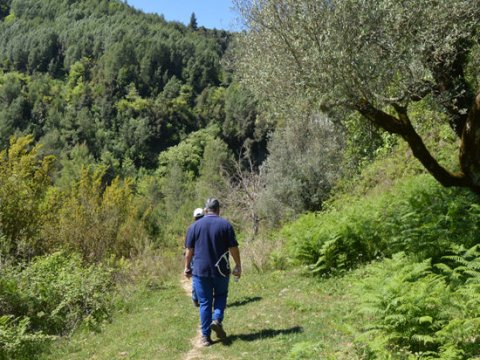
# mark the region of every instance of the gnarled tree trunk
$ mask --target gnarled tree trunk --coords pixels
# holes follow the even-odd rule
[[[444,186],[449,187],[453,186],[466,187],[475,192],[480,193],[480,92],[476,97],[469,111],[466,122],[463,124],[460,152],[460,164],[462,171],[459,173],[453,173],[443,167],[432,155],[425,145],[422,139],[412,125],[405,107],[394,106],[399,117],[396,117],[376,108],[366,100],[361,101],[357,106],[357,110],[365,117],[388,132],[400,135],[409,145],[414,155],[434,178]]]
[[[480,91],[475,98],[475,99],[468,114],[468,117],[462,133],[462,140],[460,150],[460,163],[463,174],[469,181],[469,187],[470,187],[477,192],[480,192]]]

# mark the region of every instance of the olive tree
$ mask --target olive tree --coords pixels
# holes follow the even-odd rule
[[[274,107],[289,106],[292,98],[308,99],[311,105],[325,112],[341,109],[359,112],[364,118],[391,133],[398,134],[408,143],[414,155],[435,179],[445,186],[462,186],[480,193],[480,94],[478,90],[478,72],[472,64],[472,54],[478,50],[478,31],[480,19],[480,0],[421,1],[411,0],[235,0],[248,28],[239,47],[237,65],[243,80],[259,97],[272,103]],[[420,100],[441,110],[455,133],[461,140],[459,155],[460,172],[454,173],[440,164],[412,124],[411,105]]]
[[[264,185],[259,195],[258,205],[261,216],[271,225],[279,225],[285,220],[307,211],[316,211],[321,209],[331,190],[341,173],[339,166],[342,162],[343,150],[344,146],[342,133],[328,117],[319,115],[306,115],[297,117],[295,122],[289,122],[284,126],[277,127],[268,144],[269,156],[262,166],[261,177]]]

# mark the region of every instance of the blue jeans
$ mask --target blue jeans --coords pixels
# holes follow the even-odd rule
[[[199,302],[200,319],[202,335],[205,336],[210,336],[211,332],[210,326],[213,320],[216,320],[222,323],[224,316],[224,311],[226,307],[228,291],[229,277],[204,277],[192,276],[193,286]],[[213,307],[213,315],[212,312],[212,305]]]

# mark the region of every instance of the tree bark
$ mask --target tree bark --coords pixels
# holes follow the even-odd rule
[[[359,103],[356,108],[362,115],[380,127],[387,131],[401,136],[409,145],[414,155],[434,178],[441,184],[446,187],[458,186],[459,187],[467,187],[476,192],[480,192],[480,187],[478,182],[473,182],[471,174],[476,174],[480,177],[480,164],[478,160],[480,153],[478,145],[480,144],[480,132],[478,119],[480,115],[480,97],[477,97],[477,101],[475,107],[475,114],[468,117],[478,126],[474,130],[473,124],[470,132],[466,132],[464,138],[467,142],[464,154],[465,160],[470,164],[474,164],[473,168],[473,172],[466,172],[462,166],[463,173],[454,174],[443,167],[431,154],[425,145],[422,139],[415,130],[407,114],[407,109],[399,106],[394,107],[398,114],[398,118],[374,107],[372,104],[364,100]]]
[[[480,91],[476,96],[470,109],[466,123],[463,130],[460,151],[460,163],[462,171],[471,182],[471,186],[476,187],[478,193],[480,188]]]
[[[475,98],[475,93],[471,90],[465,77],[464,70],[467,62],[469,51],[473,46],[473,41],[464,39],[459,41],[455,45],[456,50],[454,60],[430,61],[430,69],[437,85],[432,92],[439,102],[445,109],[449,117],[449,122],[452,129],[457,135],[461,139],[463,131],[468,118],[467,108],[468,110]]]

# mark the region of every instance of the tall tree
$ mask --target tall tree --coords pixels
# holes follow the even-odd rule
[[[478,89],[478,70],[468,68],[474,50],[478,51],[478,32],[480,21],[480,7],[477,0],[427,1],[420,2],[412,0],[235,0],[250,29],[238,47],[240,54],[238,66],[244,80],[258,96],[278,104],[294,94],[309,98],[312,104],[322,111],[333,111],[340,108],[358,112],[367,120],[389,132],[400,135],[409,145],[414,155],[430,173],[444,186],[467,187],[480,193],[480,93]],[[434,157],[412,124],[410,106],[419,100],[443,110],[445,117],[453,130],[461,140],[459,161],[461,171],[454,173],[443,167]]]
[[[198,25],[196,16],[194,12],[192,12],[190,19],[190,21],[188,27],[191,29],[195,31],[198,30]]]

